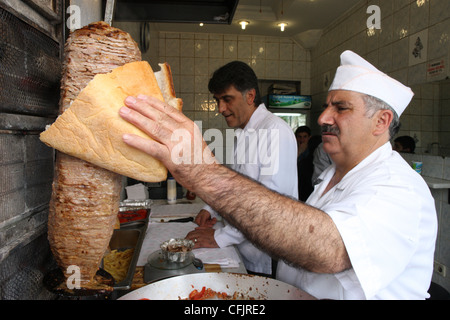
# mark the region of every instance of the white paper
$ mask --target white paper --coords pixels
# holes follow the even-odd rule
[[[152,219],[165,218],[176,218],[191,217],[195,217],[199,212],[205,205],[203,202],[198,202],[194,203],[173,204],[169,205],[167,204],[163,204],[157,205],[159,204],[152,205],[151,210],[150,216]]]
[[[149,255],[156,251],[160,250],[160,244],[172,238],[184,238],[188,233],[196,228],[198,225],[192,222],[184,223],[164,223],[150,222],[141,249],[137,264],[137,266],[144,266],[147,262]],[[196,257],[202,260],[204,264],[218,264],[224,267],[230,268],[239,267],[239,262],[240,260],[235,248],[231,246],[232,247],[220,248],[206,248],[194,249],[193,252]]]
[[[127,199],[136,200],[144,200],[148,199],[149,195],[147,187],[141,183],[140,183],[138,184],[137,184],[125,187],[127,195]]]

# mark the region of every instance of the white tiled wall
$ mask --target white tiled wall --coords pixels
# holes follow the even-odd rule
[[[441,111],[435,98],[438,87],[424,84],[432,81],[441,80],[450,75],[450,0],[380,0],[370,1],[362,0],[358,5],[341,17],[326,29],[321,39],[317,45],[311,52],[311,89],[314,102],[320,106],[326,96],[326,89],[323,84],[324,75],[329,73],[332,78],[339,63],[339,56],[345,49],[353,50],[364,57],[380,69],[402,82],[412,87],[416,94],[410,107],[406,109],[400,120],[404,125],[403,129],[405,134],[418,132],[422,139],[420,147],[425,148],[439,138],[436,127],[434,123],[439,122]],[[410,42],[415,40],[418,33],[424,33],[428,39],[426,49],[422,53],[426,58],[422,63],[410,64],[410,57],[412,53]],[[379,5],[381,15],[381,30],[367,30],[367,20],[370,15],[365,12],[369,5]],[[435,77],[427,77],[427,64],[438,60],[443,60],[446,67],[445,72]]]
[[[450,139],[450,121],[449,86],[429,82],[433,80],[441,80],[450,75],[450,0],[362,0],[359,4],[328,27],[317,45],[311,52],[311,89],[316,111],[326,96],[326,89],[323,83],[324,76],[328,74],[332,78],[339,63],[339,56],[346,49],[352,50],[363,56],[380,69],[400,81],[412,87],[416,95],[400,119],[403,125],[400,134],[416,135],[420,140],[418,152],[425,151],[431,143],[439,141],[442,147],[448,146]],[[447,266],[447,277],[443,278],[435,273],[433,280],[450,291],[450,206],[448,202],[448,189],[431,191],[435,199],[439,222],[439,232],[435,256],[435,260]],[[450,179],[450,159],[446,157],[427,155],[414,155],[424,162],[424,174],[439,178]],[[410,44],[419,32],[425,33],[428,40],[427,50],[422,53],[426,56],[425,62],[410,64],[411,49]],[[366,12],[368,5],[379,5],[381,12],[381,30],[368,31],[366,21],[369,16]],[[427,64],[437,60],[443,60],[446,68],[444,73],[431,79],[427,77]],[[319,111],[311,115],[318,116]]]
[[[450,204],[449,202],[450,198],[449,189],[431,189],[431,192],[435,200],[438,218],[438,234],[435,252],[435,261],[445,265],[447,269],[447,274],[445,278],[435,272],[433,276],[433,281],[441,285],[450,291]],[[440,179],[450,180],[450,157],[435,156],[431,155],[409,154],[402,154],[405,160],[410,163],[413,161],[423,161],[422,175]]]
[[[236,60],[248,63],[253,69],[259,79],[284,80],[290,80],[301,81],[301,88],[302,94],[310,94],[310,56],[309,52],[290,39],[284,38],[246,35],[187,33],[159,32],[159,50],[158,57],[159,61],[167,61],[171,67],[177,96],[183,99],[183,113],[193,120],[199,122],[204,133],[212,128],[221,130],[221,139],[212,139],[215,143],[213,152],[218,156],[219,160],[225,162],[231,154],[231,147],[227,148],[226,143],[227,129],[229,129],[222,115],[218,113],[216,104],[208,89],[208,82],[215,70],[227,63]]]
[[[302,94],[310,94],[310,59],[309,52],[288,38],[282,38],[246,35],[183,33],[177,33],[159,32],[159,61],[167,61],[171,66],[177,95],[184,100],[184,113],[194,120],[202,120],[203,129],[213,128],[228,129],[227,125],[222,116],[218,114],[215,102],[208,90],[208,82],[213,72],[224,64],[234,60],[244,61],[252,67],[259,79],[292,80],[301,81]]]
[[[441,122],[440,95],[440,87],[439,83],[425,83],[411,86],[415,96],[401,117],[401,128],[397,136],[406,135],[413,136],[416,141],[416,153],[432,153],[431,150],[437,150],[440,139]]]
[[[208,89],[208,82],[213,72],[220,67],[229,62],[236,60],[248,63],[253,69],[260,80],[285,80],[301,82],[301,94],[311,95],[310,82],[310,52],[294,41],[287,37],[271,37],[247,35],[173,32],[155,32],[156,27],[152,25],[150,39],[150,51],[143,53],[143,59],[149,61],[154,71],[159,70],[158,63],[167,61],[171,66],[176,95],[183,100],[183,113],[193,120],[201,124],[203,132],[213,128],[221,130],[223,139],[219,142],[225,142],[226,130],[229,129],[222,115],[219,114],[214,100]],[[131,22],[117,22],[115,26],[129,32],[135,40],[140,39],[140,24]],[[225,145],[216,144],[217,148],[223,147],[222,154],[225,156],[229,155]]]
[[[446,156],[450,156],[450,80],[447,80],[440,83],[440,89],[439,93],[440,97],[439,102],[440,100],[440,110],[441,114],[440,121],[439,126],[440,124],[440,135],[439,140],[442,153],[446,155]]]

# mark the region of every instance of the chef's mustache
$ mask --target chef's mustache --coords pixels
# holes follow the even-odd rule
[[[337,135],[341,134],[340,133],[340,131],[338,127],[330,125],[322,125],[321,128],[321,132],[322,134],[325,133]]]

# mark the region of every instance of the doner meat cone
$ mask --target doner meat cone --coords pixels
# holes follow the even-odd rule
[[[122,176],[66,154],[57,151],[56,159],[55,175],[49,212],[48,237],[51,249],[59,266],[66,277],[73,275],[66,273],[68,266],[80,267],[80,288],[95,288],[99,286],[94,278],[113,232],[119,206]],[[141,60],[141,54],[136,43],[132,39],[130,35],[103,22],[99,22],[87,26],[72,33],[65,44],[65,57],[61,90],[60,115],[64,112],[93,78],[95,75],[109,73],[114,69],[127,63]]]

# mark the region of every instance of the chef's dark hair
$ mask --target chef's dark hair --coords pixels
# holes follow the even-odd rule
[[[233,61],[221,67],[214,72],[212,77],[209,82],[208,87],[209,91],[214,94],[218,94],[222,93],[232,85],[244,95],[247,90],[255,89],[255,96],[254,103],[257,107],[262,103],[259,90],[257,77],[252,68],[244,62],[238,61]]]

